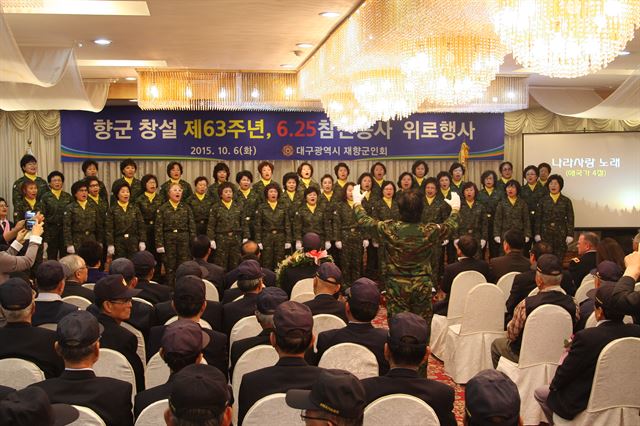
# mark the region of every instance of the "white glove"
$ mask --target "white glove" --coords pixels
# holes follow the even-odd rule
[[[363,248],[366,248],[364,249],[368,248],[369,244],[369,240],[363,240],[362,244]]]
[[[285,251],[286,250],[292,249],[290,248],[292,247],[291,243],[288,242],[284,244]]]
[[[248,241],[248,238],[243,238],[242,240],[242,244],[243,244]]]
[[[541,236],[538,234],[534,236],[535,243],[536,242],[540,242],[541,240]]]
[[[355,185],[353,189],[352,195],[354,204],[354,206],[357,205],[361,204],[363,199],[368,191],[362,192],[361,193],[360,185]]]
[[[451,198],[450,200],[446,199],[444,201],[450,206],[452,210],[457,211],[461,210],[460,209],[461,202],[460,197],[457,193],[453,192],[451,192]]]
[[[162,254],[166,253],[165,252],[165,251],[164,247],[157,247],[157,250],[156,248],[157,253]]]
[[[342,249],[342,242],[340,241],[336,241],[335,243],[335,247],[340,250]]]
[[[455,239],[453,243],[455,244],[453,245],[457,247],[459,240],[460,239]]]
[[[146,250],[146,246],[145,242],[139,242],[139,251],[144,251]]]
[[[331,243],[328,241],[326,241],[325,244],[325,250],[329,250],[331,247]]]
[[[572,243],[574,239],[573,237],[569,236],[567,236],[566,239],[566,243],[567,245]]]
[[[446,246],[449,242],[449,240],[447,239],[445,240],[443,240],[442,245],[442,246]]]
[[[260,250],[263,250],[263,244],[262,243],[258,243],[258,246]]]
[[[486,245],[487,241],[483,239],[481,239],[481,248],[483,249]]]
[[[71,246],[67,246],[66,250],[68,254],[75,254],[75,249],[73,245],[69,245]]]
[[[527,243],[531,240],[530,239],[529,237],[525,237],[525,243]]]
[[[494,241],[498,244],[502,243],[501,242],[501,238],[499,236],[495,236],[497,237],[494,237]]]
[[[114,255],[115,251],[115,247],[113,245],[109,245],[107,248],[107,254],[110,255]]]
[[[299,240],[298,239],[295,243],[295,249],[297,250],[301,250],[302,248],[302,242]]]
[[[374,242],[373,240],[372,245],[374,248],[379,248],[379,243],[375,241]]]
[[[211,240],[210,244],[210,248],[215,250],[216,248],[216,242],[213,240]]]

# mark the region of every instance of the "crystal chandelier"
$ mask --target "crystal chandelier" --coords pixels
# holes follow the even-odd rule
[[[520,64],[534,72],[551,77],[572,78],[595,72],[607,66],[634,36],[634,31],[640,24],[640,0],[497,0],[498,9],[493,18],[495,28],[501,39],[513,52],[513,56]]]

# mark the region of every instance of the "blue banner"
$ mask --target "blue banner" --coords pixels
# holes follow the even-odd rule
[[[116,160],[124,158],[148,159],[291,160],[351,160],[380,158],[391,159],[457,159],[461,149],[471,159],[502,159],[504,151],[504,114],[475,113],[419,113],[402,120],[377,123],[365,132],[349,133],[332,128],[326,115],[320,112],[203,111],[144,111],[133,107],[108,107],[98,113],[75,111],[61,111],[61,148],[63,161],[104,160]]]

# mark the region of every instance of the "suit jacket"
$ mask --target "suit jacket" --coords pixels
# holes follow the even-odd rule
[[[315,366],[311,366],[306,363],[304,359],[292,357],[281,357],[275,366],[260,369],[244,375],[241,384],[239,394],[239,420],[238,424],[242,424],[244,417],[253,404],[263,397],[276,393],[284,392],[285,393],[290,389],[304,389],[309,390],[323,369]]]
[[[238,288],[230,288],[224,291],[224,295],[221,301],[222,304],[225,305],[234,301],[240,296],[242,295],[242,291]]]
[[[40,244],[29,242],[25,255],[19,255],[18,250],[11,246],[5,251],[0,251],[0,284],[9,279],[9,273],[23,271],[27,270],[32,267],[36,259],[36,256],[40,247]]]
[[[317,346],[317,352],[315,360],[317,364],[326,350],[330,347],[342,343],[353,343],[361,345],[370,350],[376,357],[379,367],[379,375],[383,375],[387,373],[389,369],[389,365],[384,356],[384,345],[387,340],[388,329],[374,328],[371,323],[363,323],[349,322],[347,326],[341,329],[330,330],[322,332],[318,335]]]
[[[132,390],[131,384],[123,381],[107,377],[97,377],[92,370],[65,370],[59,377],[50,379],[31,385],[42,388],[47,394],[52,404],[61,403],[85,406],[96,412],[105,422],[109,426],[126,426],[133,425],[131,398]]]
[[[121,326],[113,319],[102,313],[98,315],[98,320],[105,328],[100,340],[100,347],[114,350],[120,352],[130,362],[135,374],[137,392],[143,390],[145,385],[144,376],[144,370],[142,362],[136,352],[138,343],[137,338],[128,330]]]
[[[96,268],[93,268],[89,267],[88,269],[88,273],[87,282],[90,283],[97,283],[98,280],[108,275],[109,274]]]
[[[314,263],[311,264],[305,264],[293,267],[289,267],[284,269],[282,280],[281,288],[286,291],[289,297],[291,296],[291,291],[293,287],[298,281],[307,278],[315,277],[318,267],[319,266]]]
[[[32,326],[38,326],[47,323],[58,323],[62,317],[71,312],[77,311],[79,307],[59,300],[53,301],[36,301],[35,311],[32,320]]]
[[[223,332],[229,337],[233,326],[236,322],[245,317],[250,316],[254,316],[255,314],[257,298],[257,293],[246,293],[242,299],[223,305]]]
[[[262,267],[262,271],[264,275],[263,279],[264,285],[268,287],[275,286],[276,280],[276,276],[274,272],[269,269]],[[232,284],[238,279],[239,271],[237,267],[227,273],[225,277],[225,289],[229,289]]]
[[[169,301],[171,300],[172,293],[171,288],[165,285],[152,283],[145,279],[140,279],[136,285],[136,289],[141,290],[137,297],[141,298],[148,301],[154,305],[158,303]]]
[[[442,426],[456,426],[456,420],[453,413],[454,389],[443,383],[428,379],[424,377],[420,377],[416,370],[401,368],[392,368],[385,376],[373,377],[362,380],[362,384],[366,392],[367,404],[368,404],[381,397],[392,394],[401,393],[412,395],[426,402],[435,412]]]
[[[473,258],[463,258],[455,262],[445,266],[441,290],[446,293],[446,297],[441,301],[435,303],[433,307],[434,313],[445,316],[447,315],[452,284],[455,277],[459,274],[466,271],[476,271],[481,273],[485,278],[489,282],[491,276],[488,265],[486,261]]]
[[[273,329],[264,329],[256,336],[235,341],[231,347],[229,376],[232,377],[234,367],[240,357],[248,350],[259,345],[270,345],[270,334]]]
[[[64,363],[61,357],[58,356],[54,349],[54,344],[57,339],[55,332],[47,329],[35,327],[28,323],[7,323],[4,327],[0,328],[0,359],[11,358],[20,358],[35,363],[44,373],[46,378],[58,377],[64,369]]]
[[[194,261],[204,268],[208,270],[207,276],[203,276],[203,278],[211,282],[215,285],[219,292],[221,297],[225,287],[225,273],[224,268],[218,265],[208,262],[203,259],[194,258]]]
[[[65,287],[63,292],[61,296],[62,298],[73,295],[83,297],[91,302],[95,302],[95,298],[93,290],[84,287],[79,283],[75,281],[67,280],[65,282]]]
[[[577,289],[579,287],[584,277],[589,274],[592,269],[596,268],[597,264],[597,253],[596,250],[585,253],[581,256],[571,259],[569,263],[568,268],[574,283]]]
[[[346,316],[345,303],[336,299],[332,295],[326,294],[317,294],[315,298],[304,303],[306,305],[310,308],[313,315],[322,314],[329,314],[337,316],[347,323],[349,322]]]
[[[174,374],[172,374],[166,383],[148,389],[136,394],[134,404],[134,417],[137,419],[142,411],[148,406],[157,401],[169,398],[171,393]]]
[[[207,301],[206,306],[201,318],[209,323],[214,330],[218,331],[222,331],[223,327],[222,318],[222,303],[211,301]],[[172,301],[167,301],[155,305],[156,320],[155,323],[161,325],[171,318],[177,315],[177,313],[172,305]]]
[[[530,270],[530,263],[528,258],[525,258],[520,250],[514,250],[503,256],[490,259],[489,264],[491,276],[496,282],[504,275],[510,272],[525,272]]]
[[[515,276],[509,297],[506,302],[507,314],[507,321],[509,321],[513,316],[514,309],[520,301],[524,300],[536,286],[535,280],[536,270],[531,269]],[[567,271],[563,271],[561,286],[566,293],[571,296],[575,295],[576,289],[572,280],[571,276]]]
[[[590,394],[598,358],[603,348],[611,341],[626,337],[640,337],[640,326],[634,325],[626,325],[620,322],[607,321],[595,327],[582,330],[575,334],[568,354],[563,363],[559,366],[551,383],[547,403],[553,412],[566,419],[571,420],[586,408]]]

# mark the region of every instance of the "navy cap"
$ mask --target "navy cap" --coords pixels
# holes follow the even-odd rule
[[[417,340],[416,345],[425,346],[429,343],[430,331],[425,319],[413,313],[407,312],[402,312],[392,317],[389,321],[389,342],[395,345],[407,345],[401,341],[402,338],[409,337]]]
[[[259,262],[255,260],[252,259],[241,262],[237,269],[238,269],[238,280],[254,280],[260,278],[264,276],[262,269]]]
[[[550,254],[542,254],[537,260],[537,271],[545,275],[557,276],[562,274],[562,266],[560,261],[556,255]]]
[[[201,278],[193,275],[187,275],[179,278],[176,282],[173,296],[173,300],[180,300],[189,299],[196,303],[203,303],[206,298],[206,292],[204,283]]]
[[[342,284],[342,274],[340,268],[332,262],[324,262],[318,267],[317,274],[318,278],[323,281],[335,284]]]
[[[309,232],[304,235],[302,240],[302,244],[304,251],[320,250],[323,246],[319,235],[313,232]]]
[[[166,327],[161,339],[161,343],[164,353],[172,353],[188,355],[200,353],[210,342],[210,337],[198,324],[188,319],[178,319]]]
[[[619,267],[617,263],[609,260],[604,260],[599,263],[596,268],[593,269],[589,272],[593,275],[599,278],[603,281],[617,282],[622,276],[624,271]]]
[[[0,418],[3,424],[15,426],[30,426],[34,425],[51,426],[60,426],[70,424],[79,418],[79,411],[71,405],[65,404],[51,404],[50,400],[46,392],[42,388],[32,386],[10,393],[0,401]]]
[[[376,283],[370,279],[365,277],[363,277],[356,280],[345,292],[345,294],[350,302],[352,300],[359,303],[369,303],[378,305],[380,300],[380,293]]]
[[[56,331],[57,339],[58,343],[62,346],[69,347],[86,347],[92,344],[98,340],[105,328],[98,322],[96,317],[87,311],[83,310],[78,310],[65,315],[58,323]]]
[[[135,270],[133,262],[127,258],[122,257],[116,259],[112,261],[109,271],[111,275],[115,275],[119,274],[123,276],[125,280],[129,281],[135,277]]]
[[[94,288],[95,299],[100,303],[106,301],[122,299],[129,299],[138,295],[141,290],[133,289],[129,288],[127,283],[122,275],[118,274],[114,274],[101,278],[96,284]]]
[[[193,364],[182,369],[173,376],[169,405],[171,412],[179,419],[195,423],[204,422],[208,420],[218,418],[224,411],[227,406],[232,403],[232,395],[224,375],[214,366],[203,364]]]
[[[615,308],[615,306],[612,302],[612,298],[615,287],[615,283],[609,283],[606,285],[602,285],[596,289],[594,289],[594,303],[606,310],[605,316],[609,319],[611,319],[612,315],[622,315],[622,312]]]
[[[208,272],[206,268],[202,267],[195,261],[187,261],[180,264],[176,270],[175,277],[176,281],[177,280],[182,277],[188,275],[193,275],[202,278],[208,275]]]
[[[18,277],[14,277],[9,279],[0,286],[0,303],[5,310],[21,310],[27,308],[33,302],[34,296],[31,286],[23,279]]]
[[[48,260],[39,265],[36,272],[36,282],[40,290],[54,290],[60,282],[66,277],[61,263],[55,260]]]
[[[313,316],[309,307],[303,304],[293,301],[287,301],[279,304],[274,313],[274,325],[276,333],[281,336],[285,336],[294,331],[300,331],[304,334],[311,333],[313,329]]]
[[[258,294],[256,303],[258,311],[266,315],[272,315],[280,304],[285,302],[289,299],[285,291],[278,287],[266,287]]]
[[[514,382],[503,373],[492,369],[488,369],[480,372],[468,381],[465,390],[465,395],[466,411],[469,416],[471,425],[488,426],[496,425],[493,421],[495,417],[505,419],[500,424],[506,426],[514,426],[518,424],[520,408],[520,398],[517,387]]]
[[[139,251],[134,253],[131,259],[134,265],[136,275],[141,276],[147,275],[156,265],[156,261],[152,253],[148,251]]]

